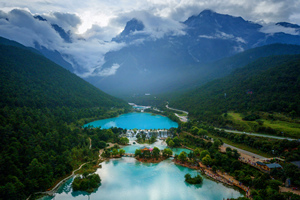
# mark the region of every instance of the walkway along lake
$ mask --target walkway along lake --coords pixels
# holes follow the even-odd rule
[[[48,200],[52,199],[59,200],[66,200],[101,199],[110,200],[119,199],[130,200],[134,199],[153,200],[202,199],[200,200],[221,200],[224,198],[235,198],[243,196],[239,191],[227,187],[220,183],[204,178],[202,185],[191,185],[185,182],[184,177],[186,173],[190,173],[193,176],[197,174],[197,171],[184,167],[176,165],[172,162],[172,157],[157,164],[147,163],[142,163],[131,157],[123,157],[118,159],[113,159],[101,163],[102,168],[97,169],[96,173],[100,175],[101,179],[101,185],[99,188],[89,195],[85,192],[73,192],[71,185],[73,180],[73,178],[62,185],[58,190],[54,197],[44,197],[43,200]],[[148,119],[152,117],[154,118],[158,117],[147,113],[131,113],[128,115],[133,114],[137,118],[135,122],[141,123],[142,127],[144,122],[139,120],[146,114]],[[139,148],[144,145],[138,144],[123,147],[126,153],[134,153],[135,149]],[[145,145],[151,147],[156,146],[162,150],[167,147],[163,141],[159,140],[157,142],[151,145]],[[190,150],[179,148],[172,150],[178,154],[182,151],[190,152]],[[131,123],[131,125],[126,127],[118,126],[116,127],[131,129],[138,124]],[[112,123],[118,124],[121,122],[108,119]],[[167,121],[167,119],[159,117],[163,121]],[[158,128],[169,128],[167,127],[156,127]],[[154,129],[155,127],[146,127],[150,128]],[[131,137],[131,143],[133,142]]]

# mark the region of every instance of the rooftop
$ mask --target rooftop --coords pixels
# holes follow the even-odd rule
[[[267,164],[265,165],[271,169],[276,168],[282,168],[282,166],[280,164],[276,163],[270,163],[272,164]]]
[[[259,161],[255,162],[260,165],[267,165],[264,163]]]
[[[292,161],[294,162],[290,162],[295,165],[299,168],[300,168],[300,161]]]

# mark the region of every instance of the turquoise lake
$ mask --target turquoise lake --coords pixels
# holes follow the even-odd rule
[[[84,192],[74,192],[71,186],[73,178],[70,179],[59,188],[54,197],[45,197],[40,200],[99,200],[97,199],[112,200],[118,199],[125,200],[179,200],[184,199],[189,200],[193,199],[200,200],[221,200],[224,198],[235,198],[243,196],[239,191],[227,187],[220,183],[215,182],[204,177],[201,185],[190,185],[184,181],[185,174],[189,173],[194,177],[198,172],[195,170],[176,165],[172,161],[172,157],[157,164],[147,163],[142,163],[131,157],[123,157],[118,159],[113,159],[101,163],[101,168],[97,169],[96,173],[100,175],[101,179],[101,186],[91,194]],[[96,121],[85,125],[85,126],[92,125],[96,127],[109,128],[113,126],[129,129],[137,128],[138,129],[161,129],[173,127],[178,127],[176,123],[165,117],[157,115],[156,116],[146,113],[129,113],[115,118]],[[133,144],[135,138],[130,136],[130,145],[122,147],[127,153],[134,153],[136,149],[143,146],[152,147],[157,147],[162,150],[167,147],[163,140],[158,140],[153,144],[149,145],[139,144]],[[178,154],[182,151],[189,153],[191,150],[180,148],[172,148],[174,154]]]
[[[126,129],[135,129],[133,128],[140,129],[168,129],[173,127],[175,128],[179,127],[177,123],[164,116],[158,115],[153,115],[149,113],[128,113],[119,116],[115,118],[112,118],[95,121],[84,125],[84,127],[91,126],[96,127],[100,127],[104,129],[107,129],[112,127],[116,127]]]
[[[221,200],[224,198],[236,198],[242,196],[238,191],[228,188],[222,184],[204,178],[202,185],[191,185],[184,182],[184,174],[189,173],[193,176],[197,175],[197,171],[176,165],[169,159],[157,164],[145,163],[138,162],[134,158],[124,157],[119,159],[113,159],[102,163],[102,168],[100,168],[95,172],[101,176],[101,186],[93,193],[88,196],[88,194],[84,192],[73,192],[71,188],[72,179],[63,185],[55,195],[55,200],[74,200],[99,199],[112,200],[116,199],[129,200],[137,199],[138,200],[178,200],[182,199],[191,200],[197,199],[202,200]],[[52,197],[48,197],[43,200],[53,199]]]

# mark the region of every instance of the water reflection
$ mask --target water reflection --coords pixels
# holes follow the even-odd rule
[[[160,163],[144,163],[138,162],[135,158],[123,157],[124,158],[112,159],[102,163],[102,168],[99,168],[96,173],[100,175],[101,179],[101,186],[89,195],[85,192],[74,192],[71,187],[72,179],[71,179],[64,184],[55,195],[55,200],[69,200],[74,199],[78,200],[89,199],[138,199],[153,200],[158,199],[169,200],[190,199],[213,200],[219,200],[225,198],[235,198],[242,196],[238,191],[228,188],[221,184],[204,178],[202,184],[198,185],[191,185],[185,182],[184,177],[186,173],[190,173],[193,177],[199,173],[195,170],[190,169],[174,164],[170,158]],[[167,146],[159,141],[152,145],[157,147],[164,148]],[[132,151],[141,145],[126,146]],[[43,199],[46,200],[52,199],[51,196]],[[177,148],[173,150],[179,151],[184,149]]]
[[[83,192],[73,192],[69,193],[70,181],[63,186],[63,193],[57,193],[55,199],[67,200],[72,199],[112,199],[143,199],[147,200],[158,199],[163,199],[167,200],[172,199],[194,199],[217,200],[224,198],[238,197],[242,195],[239,192],[212,181],[204,178],[202,185],[191,185],[185,182],[184,181],[184,174],[189,173],[193,176],[197,175],[197,171],[180,166],[175,165],[170,159],[157,164],[149,164],[137,162],[134,158],[123,158],[121,159],[114,159],[104,163],[102,169],[98,169],[97,172],[100,176],[102,180],[102,185],[93,193],[88,196],[88,194]],[[116,161],[119,164],[115,165]]]

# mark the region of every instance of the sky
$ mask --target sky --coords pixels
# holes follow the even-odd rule
[[[106,76],[113,75],[120,66],[116,63],[108,69],[99,70],[105,61],[104,56],[107,52],[121,49],[125,44],[110,41],[124,29],[127,21],[133,18],[143,21],[147,31],[155,37],[161,37],[165,34],[171,32],[175,34],[182,34],[183,25],[179,22],[185,21],[189,17],[193,15],[198,15],[203,9],[209,9],[222,14],[227,14],[235,16],[240,16],[247,20],[265,25],[265,31],[268,32],[276,31],[274,27],[274,23],[283,21],[293,23],[300,24],[300,0],[163,0],[79,0],[2,0],[0,3],[0,36],[15,40],[27,46],[34,46],[36,42],[52,50],[57,50],[63,54],[65,59],[72,63],[76,73],[82,77],[93,76]],[[70,33],[74,43],[66,43],[49,25],[49,23],[58,25]],[[48,22],[34,20],[33,15],[39,15],[46,19]],[[294,30],[289,30],[292,34]],[[79,71],[78,66],[82,67]],[[93,73],[97,70],[97,74]]]

